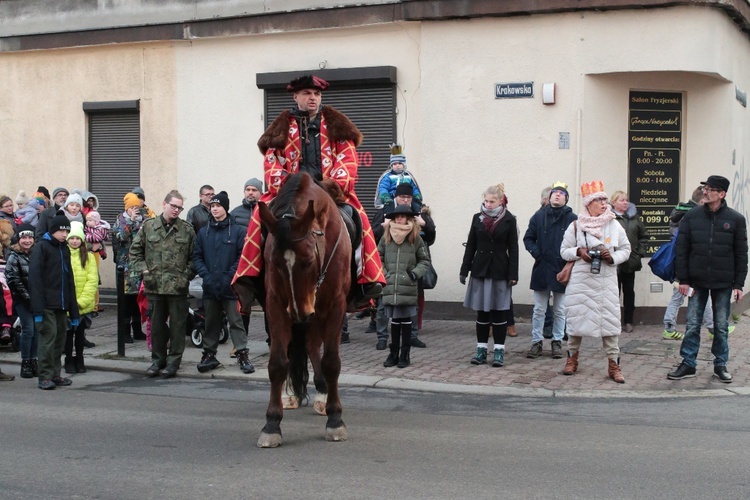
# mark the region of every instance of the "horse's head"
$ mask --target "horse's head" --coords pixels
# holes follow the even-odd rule
[[[315,312],[316,294],[322,266],[322,259],[325,253],[325,244],[323,229],[325,222],[321,220],[321,213],[316,217],[316,203],[311,199],[301,216],[296,215],[292,209],[280,214],[273,212],[262,201],[258,204],[260,217],[268,229],[269,237],[266,241],[265,257],[267,265],[266,269],[273,289],[267,291],[274,294],[282,302],[286,301],[286,310],[294,323],[306,323]]]

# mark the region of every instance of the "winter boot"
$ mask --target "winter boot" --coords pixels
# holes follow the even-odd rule
[[[390,353],[387,358],[383,364],[384,367],[392,367],[397,365],[399,356],[399,348],[398,344],[392,343],[389,345],[390,349]]]
[[[411,346],[407,344],[403,347],[401,349],[400,355],[398,361],[397,368],[404,368],[410,365],[410,352]]]
[[[494,352],[493,360],[492,365],[494,367],[503,367],[504,365],[504,359],[505,349],[495,349]]]
[[[78,373],[85,373],[88,371],[87,370],[84,363],[84,359],[83,355],[77,355],[74,359],[75,368],[75,372]]]
[[[488,351],[486,347],[477,347],[476,353],[471,359],[471,364],[478,365],[486,363],[487,357],[487,351]]]
[[[20,373],[21,378],[33,378],[31,366],[31,361],[27,359],[23,360],[22,361]]]
[[[564,369],[563,374],[566,375],[572,375],[577,372],[579,352],[577,351],[572,354],[568,350],[568,355]]]
[[[608,359],[608,374],[609,378],[610,378],[616,382],[621,384],[626,383],[623,376],[619,364],[620,360],[619,357],[616,359]]]
[[[64,365],[64,369],[67,375],[68,374],[75,374],[76,372],[75,362],[73,357],[68,355],[65,356]]]

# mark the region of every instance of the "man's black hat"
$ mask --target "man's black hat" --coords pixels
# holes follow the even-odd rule
[[[704,182],[699,183],[703,185],[726,192],[729,188],[730,182],[728,179],[722,176],[712,175]]]
[[[324,92],[329,87],[329,83],[321,78],[311,75],[305,75],[292,80],[287,86],[287,92],[297,92],[306,89],[316,89]]]

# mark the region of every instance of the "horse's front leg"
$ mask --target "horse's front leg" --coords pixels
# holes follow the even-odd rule
[[[326,441],[343,441],[348,439],[347,429],[341,417],[342,413],[342,408],[339,397],[338,386],[338,380],[341,368],[341,363],[339,355],[339,344],[338,335],[331,335],[325,342],[321,363],[321,367],[327,388],[327,399],[325,408],[327,416],[326,431]]]
[[[257,446],[263,448],[272,448],[280,446],[282,442],[282,438],[280,424],[283,417],[283,410],[281,400],[282,388],[287,377],[289,361],[286,355],[286,341],[283,348],[281,346],[282,342],[275,340],[271,345],[271,350],[268,368],[269,372],[269,378],[271,383],[269,404],[267,409],[266,416],[267,421],[262,431],[258,441]]]
[[[311,329],[308,333],[307,344],[308,355],[314,372],[314,381],[316,393],[313,399],[313,410],[320,415],[326,415],[327,388],[324,376],[321,367],[321,347],[322,343],[318,330]]]

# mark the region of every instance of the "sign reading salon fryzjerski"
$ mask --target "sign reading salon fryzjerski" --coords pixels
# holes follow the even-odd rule
[[[669,218],[672,210],[679,201],[679,187],[682,132],[682,93],[631,91],[629,95],[629,183],[628,190],[631,202],[635,204],[649,234],[649,240],[647,246],[647,255],[653,255],[660,245],[670,240],[669,227]]]

